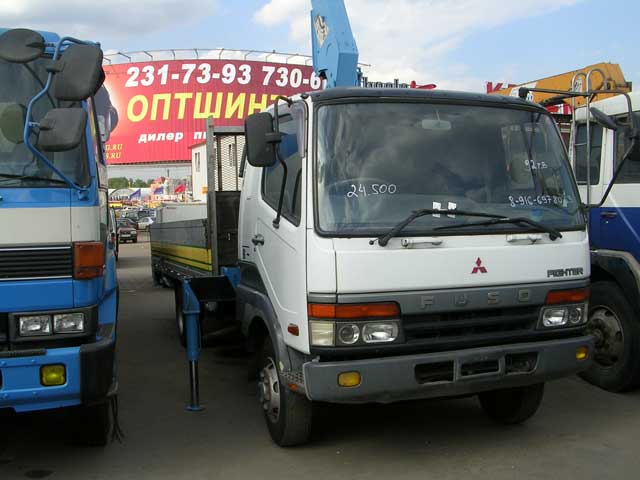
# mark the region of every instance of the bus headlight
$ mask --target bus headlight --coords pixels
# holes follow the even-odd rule
[[[18,318],[19,332],[19,336],[33,336],[52,335],[51,315],[30,315],[28,316],[21,316]]]
[[[84,320],[85,318],[84,313],[77,312],[75,313],[69,313],[55,314],[53,317],[53,322],[54,332],[59,334],[70,333],[80,333],[84,332]]]

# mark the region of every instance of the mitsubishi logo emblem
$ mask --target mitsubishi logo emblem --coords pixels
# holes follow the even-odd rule
[[[476,266],[473,269],[471,273],[473,274],[482,273],[487,273],[487,269],[483,266],[482,265],[482,260],[478,257],[475,263]]]

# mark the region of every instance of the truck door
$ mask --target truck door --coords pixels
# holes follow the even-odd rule
[[[640,147],[636,146],[632,155],[624,164],[622,169],[603,206],[595,211],[600,223],[599,230],[600,238],[593,244],[598,248],[631,252],[636,259],[640,259],[640,197],[637,192],[640,182]],[[611,180],[628,145],[628,140],[622,131],[614,132],[608,131],[608,136],[611,140],[603,157],[607,161],[605,189]],[[636,122],[640,121],[640,113],[636,113]]]
[[[289,345],[305,348],[307,335],[305,322],[301,321],[306,317],[305,224],[302,215],[306,180],[298,140],[303,137],[304,127],[303,123],[304,109],[294,105],[291,110],[281,109],[280,130],[284,135],[280,147],[280,154],[287,166],[287,171],[281,219],[277,228],[273,223],[276,216],[284,169],[278,161],[274,166],[262,169],[252,242],[255,247],[256,261],[285,338]],[[299,329],[299,336],[294,336],[287,332],[287,328],[290,324],[297,325]]]

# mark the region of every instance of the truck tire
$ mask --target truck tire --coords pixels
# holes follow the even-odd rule
[[[481,393],[478,395],[480,404],[487,415],[493,420],[499,423],[508,425],[521,423],[525,421],[535,414],[541,403],[544,392],[544,383],[527,386],[497,390]]]
[[[182,288],[181,284],[176,284],[174,287],[175,311],[176,326],[179,340],[181,346],[186,348],[186,333],[184,315],[182,309],[183,305],[182,296]]]
[[[278,372],[277,363],[271,339],[267,336],[260,354],[260,369],[258,377],[258,397],[264,412],[265,420],[271,437],[276,444],[282,447],[302,445],[309,441],[312,423],[312,402],[302,395],[293,392],[286,386]]]
[[[631,306],[619,287],[614,282],[606,281],[600,281],[592,284],[591,288],[592,292],[589,305],[589,319],[588,330],[596,337],[596,345],[594,355],[594,361],[590,369],[580,374],[583,379],[606,390],[614,392],[623,392],[636,388],[640,383],[640,322],[636,317]]]
[[[80,412],[77,419],[76,427],[77,431],[76,438],[82,445],[93,447],[102,447],[107,445],[112,427],[112,417],[109,402],[106,401],[96,405],[80,407]]]

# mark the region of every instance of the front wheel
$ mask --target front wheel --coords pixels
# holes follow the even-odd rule
[[[590,369],[580,374],[588,382],[606,390],[614,392],[621,392],[630,390],[640,385],[640,323],[635,317],[633,309],[619,287],[615,283],[608,281],[600,281],[592,284],[589,311],[589,321],[588,325],[589,333],[593,334],[596,340],[595,345],[594,361]]]
[[[312,402],[302,395],[292,392],[282,380],[278,372],[274,350],[271,339],[266,338],[260,357],[260,368],[258,382],[258,397],[264,412],[264,417],[271,437],[276,444],[282,447],[301,445],[309,441],[312,423]]]
[[[103,403],[91,406],[80,407],[80,411],[77,426],[76,440],[84,445],[94,447],[102,447],[107,445],[112,427],[112,416],[109,401]]]
[[[544,383],[533,385],[485,392],[478,395],[480,404],[487,415],[493,420],[502,424],[516,424],[524,422],[535,414],[541,403],[544,392]]]

